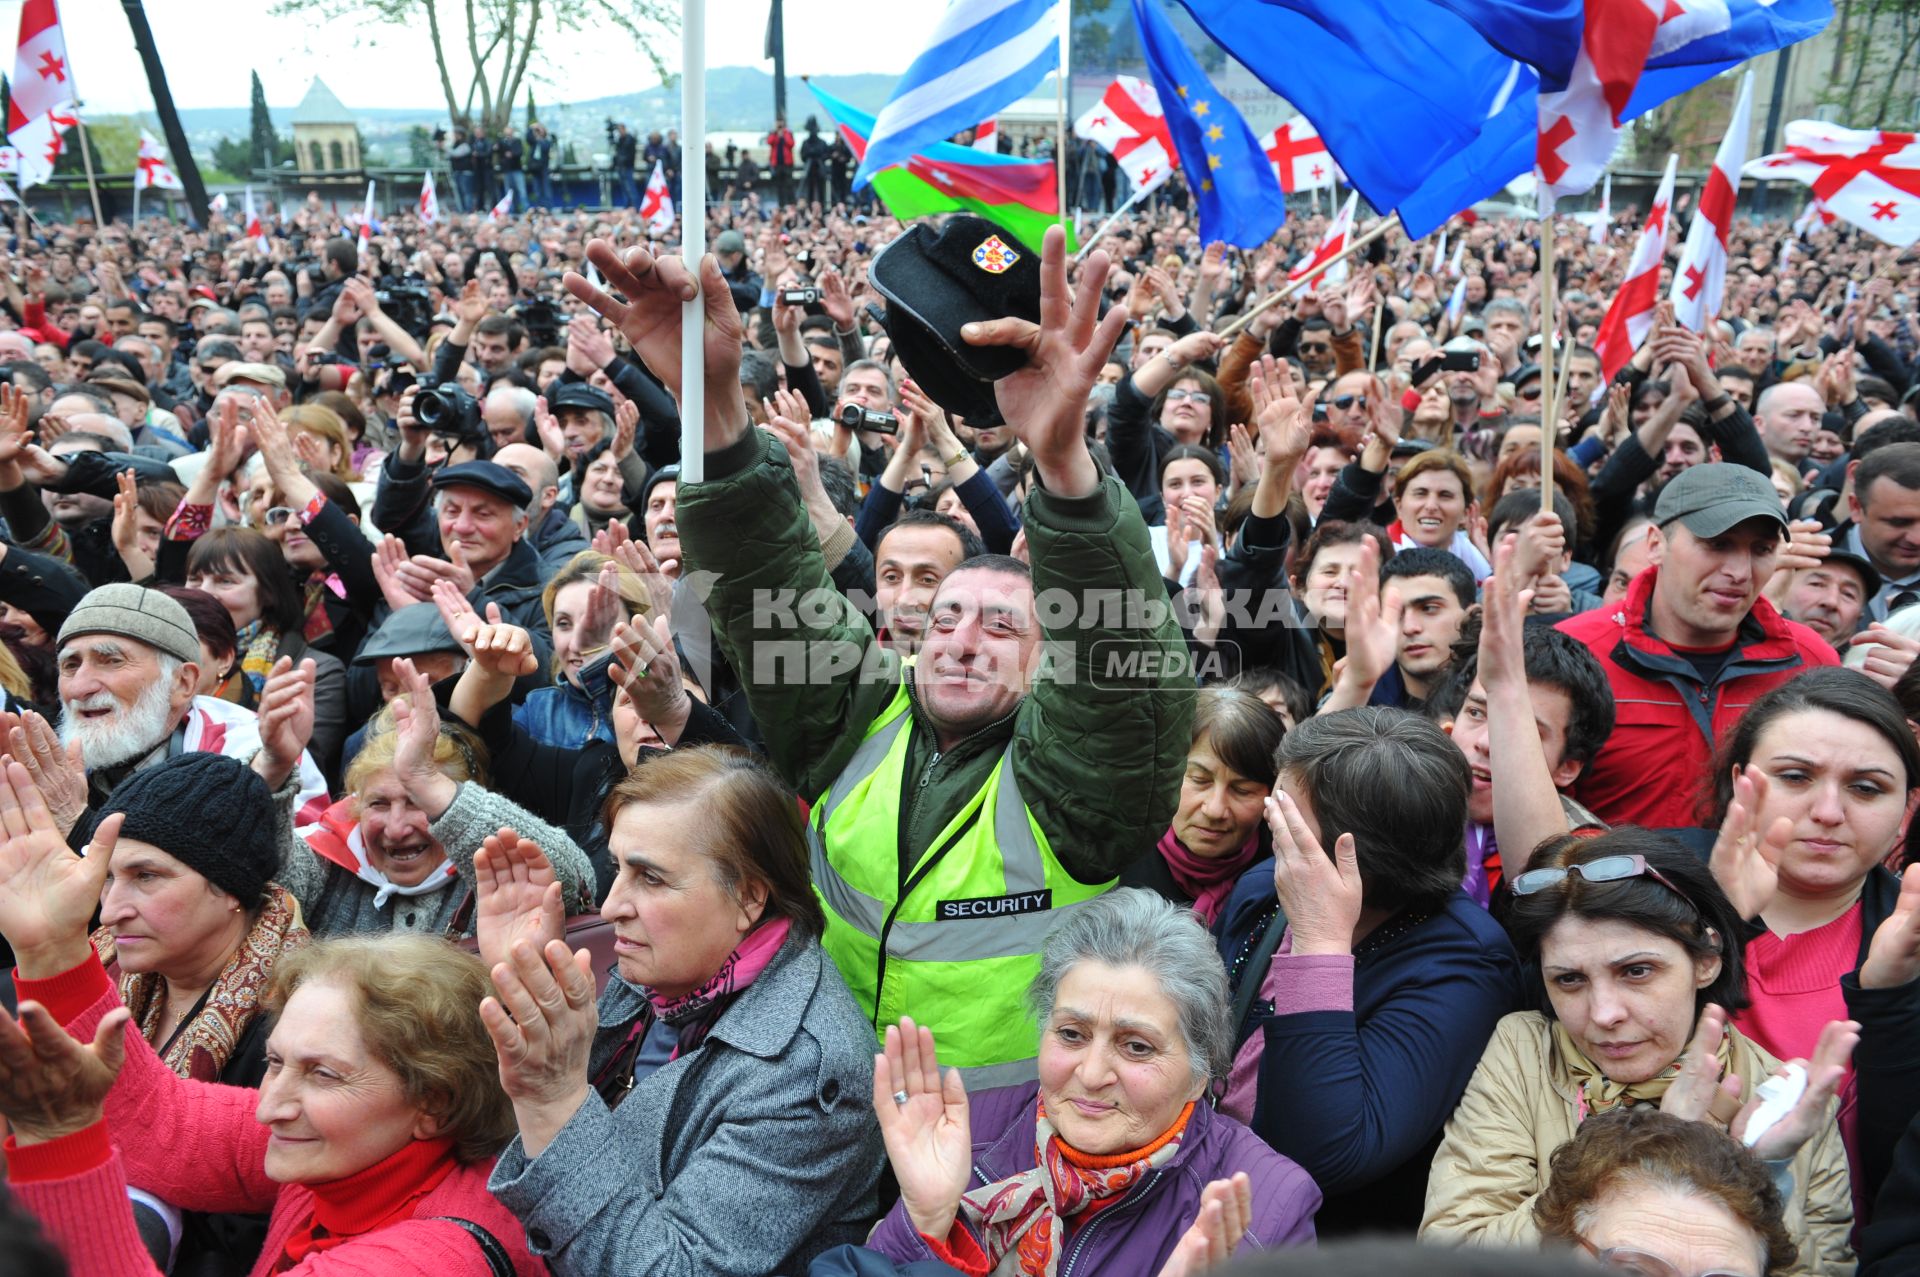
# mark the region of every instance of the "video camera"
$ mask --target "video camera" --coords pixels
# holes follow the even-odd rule
[[[527,331],[529,343],[536,348],[562,345],[560,336],[563,317],[557,307],[549,300],[538,298],[521,304],[515,309],[515,314]]]
[[[423,277],[416,275],[394,276],[381,276],[376,282],[375,295],[382,309],[411,335],[423,341],[429,332],[434,311],[431,299]]]
[[[840,424],[855,431],[867,431],[889,435],[898,434],[898,419],[894,414],[866,409],[857,404],[849,403],[841,409],[838,419]]]

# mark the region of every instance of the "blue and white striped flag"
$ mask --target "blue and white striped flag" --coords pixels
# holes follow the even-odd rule
[[[854,189],[864,188],[875,174],[989,119],[1034,89],[1060,62],[1059,40],[1064,18],[1065,0],[950,0],[925,50],[908,68],[879,114],[864,157],[855,176]]]

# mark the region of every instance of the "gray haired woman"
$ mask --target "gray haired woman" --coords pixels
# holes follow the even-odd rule
[[[991,1090],[969,1100],[957,1070],[940,1077],[932,1033],[907,1019],[886,1031],[885,1053],[876,1058],[875,1106],[902,1197],[866,1244],[898,1263],[935,1258],[968,1271],[995,1270],[1017,1248],[1025,1272],[1143,1277],[1166,1271],[1186,1273],[1229,1257],[1244,1239],[1260,1249],[1311,1242],[1320,1193],[1306,1174],[1238,1123],[1218,1115],[1201,1098],[1232,1062],[1225,970],[1199,917],[1146,890],[1126,887],[1070,910],[1049,934],[1028,1003],[1041,1029],[1037,1083]]]

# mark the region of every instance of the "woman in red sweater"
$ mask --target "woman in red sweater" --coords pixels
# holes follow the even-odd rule
[[[334,940],[281,961],[266,1005],[278,1018],[267,1044],[267,1074],[259,1090],[187,1081],[172,1073],[137,1032],[87,940],[86,926],[118,833],[120,817],[103,820],[84,859],[72,856],[25,769],[7,760],[0,776],[0,929],[16,951],[20,1021],[0,1014],[0,1111],[13,1130],[5,1145],[9,1184],[65,1253],[72,1271],[95,1277],[146,1277],[157,1272],[135,1230],[126,1195],[128,1181],[188,1210],[270,1213],[266,1245],[251,1272],[325,1277],[425,1273],[438,1277],[535,1277],[543,1268],[528,1252],[520,1224],[486,1190],[487,1175],[515,1124],[477,1008],[490,987],[481,962],[435,938],[401,935]]]
[[[1752,1002],[1734,1018],[1738,1029],[1781,1059],[1807,1057],[1827,1020],[1853,1019],[1863,1026],[1853,1068],[1841,1089],[1840,1128],[1852,1162],[1857,1217],[1864,1218],[1906,1123],[1864,1120],[1855,1078],[1871,1078],[1883,1089],[1911,1092],[1920,1082],[1920,868],[1908,867],[1903,880],[1885,866],[1890,861],[1914,862],[1906,833],[1907,817],[1920,784],[1920,750],[1902,708],[1891,694],[1856,670],[1827,668],[1808,671],[1759,698],[1744,714],[1726,741],[1714,778],[1718,835],[1711,854],[1712,872],[1750,928],[1743,940]]]

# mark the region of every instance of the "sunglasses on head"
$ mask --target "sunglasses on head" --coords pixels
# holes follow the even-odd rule
[[[1591,883],[1615,882],[1642,876],[1652,879],[1691,905],[1691,898],[1646,861],[1645,857],[1636,854],[1602,857],[1588,862],[1565,866],[1546,867],[1521,873],[1512,880],[1512,891],[1517,897],[1535,894],[1565,881],[1574,874]]]

